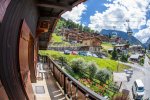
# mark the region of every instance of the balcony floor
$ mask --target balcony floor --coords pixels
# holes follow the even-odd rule
[[[43,79],[42,81],[41,77],[38,76],[40,76],[38,72],[37,75],[37,81],[36,83],[32,83],[32,85],[35,97],[36,97],[36,100],[66,100],[66,99],[64,95],[59,87],[59,84],[58,86],[57,82],[49,70],[49,73],[47,74],[48,78],[46,79],[44,75]],[[47,64],[43,64],[43,66],[47,66]],[[43,87],[44,87],[44,92],[43,89],[40,88]]]

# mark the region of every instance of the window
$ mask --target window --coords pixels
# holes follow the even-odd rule
[[[2,22],[4,15],[9,4],[11,0],[0,0],[0,24]]]
[[[144,87],[138,87],[138,92],[143,92],[144,91]]]

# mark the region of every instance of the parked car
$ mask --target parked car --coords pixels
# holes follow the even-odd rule
[[[87,51],[89,52],[86,52],[86,56],[93,56],[91,52]]]
[[[96,54],[92,54],[92,56],[98,58],[98,56]]]
[[[70,50],[64,50],[64,54],[68,55],[72,52]]]
[[[77,55],[79,53],[76,51],[72,51],[71,54],[73,55]]]
[[[84,51],[79,51],[78,54],[83,56],[87,56],[87,53]]]
[[[137,100],[137,99],[140,100],[143,98],[144,94],[144,85],[142,81],[142,80],[139,79],[135,81],[132,87],[133,97],[133,98]]]

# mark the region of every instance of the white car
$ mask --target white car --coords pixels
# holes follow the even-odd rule
[[[98,56],[96,54],[92,54],[92,56],[98,58]]]
[[[86,55],[88,56],[92,56],[92,53],[91,52],[87,52]]]
[[[133,98],[137,100],[137,99],[140,100],[143,98],[144,94],[144,85],[142,81],[142,80],[139,79],[135,81],[132,87],[133,97]]]

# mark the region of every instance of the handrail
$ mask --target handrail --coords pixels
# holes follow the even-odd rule
[[[53,61],[50,57],[46,56],[50,61],[51,62],[52,62],[59,71],[63,74],[64,74],[64,76],[68,78],[72,83],[73,84],[80,90],[90,98],[93,100],[95,99],[96,100],[107,100],[105,98],[99,95],[85,86],[78,81],[70,75],[63,70],[61,69],[60,65],[59,65]]]

